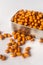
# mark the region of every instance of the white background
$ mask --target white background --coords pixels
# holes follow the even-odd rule
[[[43,13],[43,0],[0,0],[0,30],[4,32],[9,32],[9,34],[12,30],[11,28],[11,24],[10,20],[13,15],[14,14],[16,14],[14,13],[20,9],[24,9],[35,10],[42,11]],[[6,44],[8,43],[9,39],[4,39],[6,40],[0,41],[0,55],[1,53],[7,55],[8,57],[9,58],[5,61],[4,62],[0,60],[0,65],[43,65],[43,44],[41,44],[37,41],[39,40],[37,38],[35,42],[31,42],[29,41],[22,47],[25,48],[27,46],[31,46],[32,50],[31,48],[31,57],[24,59],[21,57],[12,58],[4,52],[5,49],[7,45]]]

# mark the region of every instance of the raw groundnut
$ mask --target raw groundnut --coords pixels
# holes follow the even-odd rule
[[[3,40],[5,38],[1,33],[0,36],[0,40]]]
[[[10,49],[9,50],[10,53],[14,52],[13,47]]]
[[[14,38],[15,39],[17,39],[17,35],[15,33]]]
[[[9,52],[8,48],[6,51],[5,49],[5,53],[9,53]]]
[[[16,49],[15,48],[14,53],[17,53],[18,50]]]
[[[25,58],[30,56],[29,55],[28,53],[24,53],[24,56]]]
[[[31,56],[27,53],[23,53],[22,56],[24,58],[30,57]]]
[[[31,41],[34,41],[36,39],[32,38]]]
[[[2,31],[0,31],[0,34],[2,34]]]
[[[15,50],[18,46],[18,44],[11,45],[14,47]]]
[[[43,38],[40,38],[39,42],[43,43]]]
[[[21,42],[17,42],[18,46],[21,46]]]
[[[8,34],[8,37],[12,37],[12,35],[10,34]]]
[[[2,56],[1,60],[4,60],[2,61],[6,60],[6,56]]]
[[[9,55],[12,57],[16,57],[16,53],[13,53]]]
[[[30,51],[31,47],[27,47],[26,46],[25,51]]]
[[[22,32],[21,37],[25,37],[25,36]]]
[[[7,35],[9,34],[5,33],[3,35],[5,38],[9,36]]]
[[[25,41],[25,37],[22,37],[22,41]]]
[[[12,45],[16,44],[15,40],[14,42],[13,40]]]
[[[25,41],[21,41],[21,45],[24,45],[25,43]]]
[[[16,54],[17,56],[21,56],[21,52],[17,52]]]
[[[13,30],[12,35],[15,35],[16,32],[15,33]]]
[[[21,36],[17,38],[18,42],[22,41],[21,40]]]
[[[0,53],[0,58],[1,60],[2,56]]]
[[[11,46],[12,46],[12,43],[9,43],[6,45]]]
[[[17,48],[18,52],[21,52],[21,47],[19,47]]]
[[[4,61],[8,58],[7,57],[1,54],[0,55],[0,59]]]
[[[11,43],[15,41],[14,40],[13,38],[10,38],[10,41]]]
[[[32,37],[29,35],[30,36],[26,36],[26,40],[31,40]]]

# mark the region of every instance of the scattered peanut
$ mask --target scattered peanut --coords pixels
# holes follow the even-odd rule
[[[0,55],[0,59],[4,61],[6,60],[6,56],[5,56],[1,54]]]
[[[5,33],[3,35],[5,38],[9,36],[7,35],[9,34]]]
[[[1,60],[2,56],[0,53],[0,58]]]
[[[6,56],[2,56],[1,60],[5,61],[6,60]]]
[[[2,34],[2,31],[0,31],[0,34]]]
[[[42,37],[39,41],[39,42],[43,43],[43,40]]]
[[[8,37],[12,37],[12,35],[10,34],[8,34]]]
[[[10,53],[9,52],[8,48],[7,50],[5,50],[6,53]]]
[[[0,40],[3,40],[5,37],[4,36],[0,34]]]
[[[31,48],[30,47],[26,47],[25,50],[25,51],[29,51]]]

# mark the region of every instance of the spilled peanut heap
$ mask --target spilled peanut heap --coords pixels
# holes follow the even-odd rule
[[[27,26],[31,28],[40,29],[38,30],[43,30],[43,13],[37,11],[33,11],[25,10],[26,11],[22,10],[19,10],[13,17],[12,22],[13,22],[23,25]]]
[[[19,56],[23,56],[21,57],[25,58],[29,56],[31,56],[30,51],[31,48],[30,47],[26,47],[25,50],[25,52],[23,54],[21,46],[25,44],[27,40],[35,41],[34,40],[34,36],[27,34],[29,35],[25,35],[25,32],[21,32],[19,29],[18,31],[12,32],[13,38],[11,38],[9,44],[8,42],[8,47],[5,52],[8,53],[10,53],[10,56],[14,57]],[[17,41],[15,41],[16,38]]]
[[[0,40],[4,40],[6,38],[10,38],[9,43],[7,45],[7,49],[5,51],[8,55],[10,52],[10,56],[13,57],[22,56],[24,58],[30,57],[31,56],[30,49],[31,51],[31,47],[30,46],[25,48],[25,52],[21,52],[23,51],[22,46],[23,45],[25,44],[27,40],[34,41],[35,40],[35,36],[29,34],[25,34],[25,31],[20,32],[22,31],[20,30],[16,31],[11,33],[13,34],[6,33],[2,34],[0,32]],[[1,54],[0,55],[0,59],[2,60],[6,60],[7,57]],[[40,39],[40,42],[43,43],[43,39]],[[12,37],[13,37],[13,38],[12,39]]]
[[[5,51],[6,53],[10,53],[11,58],[12,57],[21,56],[24,58],[28,58],[27,57],[31,56],[31,55],[30,51],[31,47],[27,47],[25,48],[25,52],[22,52],[23,50],[21,46],[25,44],[27,40],[29,40],[34,41],[35,37],[29,34],[27,36],[23,30],[21,33],[21,30],[17,30],[19,31],[12,32],[12,34],[7,33],[1,34],[0,35],[0,40],[4,40],[6,38],[10,38],[10,40],[8,44],[7,45],[7,49]],[[4,56],[4,60],[2,56],[1,60],[2,58],[4,61],[6,57]],[[1,53],[0,55],[1,57]],[[13,38],[12,39],[12,37],[13,37]]]

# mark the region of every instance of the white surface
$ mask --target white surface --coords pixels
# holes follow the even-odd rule
[[[11,25],[10,21],[11,17],[17,10],[25,8],[24,9],[36,10],[41,11],[43,12],[43,0],[0,0],[0,30],[2,30],[4,32],[11,32]],[[36,41],[32,43],[31,41],[30,43],[30,41],[25,44],[27,45],[22,46],[25,48],[27,46],[31,46],[32,50],[31,48],[31,54],[32,56],[26,59],[21,58],[23,57],[10,58],[10,56],[6,61],[2,62],[4,61],[0,61],[0,65],[43,65],[43,44],[40,44],[37,39]],[[8,44],[9,39],[4,39],[6,40],[0,41],[0,53],[5,54],[6,55],[4,51],[6,47],[7,42]],[[9,56],[8,54],[7,56]]]

